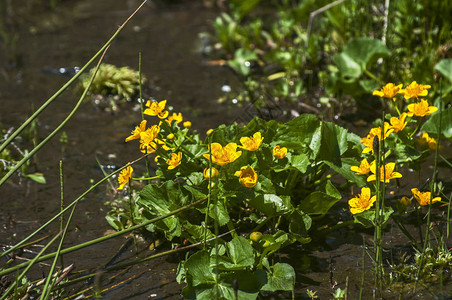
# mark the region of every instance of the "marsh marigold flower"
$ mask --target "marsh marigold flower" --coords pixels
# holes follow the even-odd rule
[[[139,139],[142,132],[144,132],[146,129],[147,120],[143,120],[138,127],[137,125],[136,128],[132,131],[130,136],[125,139],[126,142],[136,139]]]
[[[217,169],[213,167],[212,166],[211,171],[209,168],[205,168],[203,172],[204,178],[208,179],[210,178],[214,179],[219,177],[219,173]]]
[[[180,152],[176,153],[171,153],[171,157],[165,162],[168,164],[168,169],[170,170],[175,168],[181,164],[182,157],[182,153]]]
[[[360,213],[369,209],[373,206],[373,204],[376,200],[376,196],[371,196],[370,188],[364,186],[361,190],[361,194],[360,194],[356,197],[349,200],[348,203],[349,204],[351,213],[354,214]]]
[[[161,119],[165,119],[168,116],[169,112],[164,110],[166,109],[165,108],[167,100],[162,100],[164,101],[159,102],[148,100],[145,107],[149,107],[143,113],[152,116],[157,116]]]
[[[183,126],[186,128],[191,128],[192,124],[190,121],[187,121],[183,123]]]
[[[282,147],[282,148],[278,145],[272,149],[273,156],[278,159],[283,159],[287,154],[287,149],[286,147]]]
[[[237,144],[235,143],[230,143],[223,147],[218,143],[212,143],[211,148],[212,162],[218,165],[222,166],[233,162],[238,158],[240,157],[242,153],[241,151],[237,151]],[[203,155],[206,159],[210,160],[210,154],[203,154]]]
[[[118,190],[122,190],[124,188],[125,184],[127,184],[131,178],[132,177],[133,169],[131,166],[127,166],[127,167],[123,169],[120,173],[118,177],[118,181],[120,185],[118,188]]]
[[[424,97],[428,95],[428,91],[426,91],[432,87],[429,85],[425,85],[419,84],[418,85],[416,81],[414,81],[404,89],[400,89],[399,94],[403,94],[405,99],[416,98],[416,99],[420,96]]]
[[[402,84],[396,85],[392,83],[387,83],[386,85],[382,87],[380,91],[377,90],[373,91],[372,95],[388,98],[395,100],[394,96],[395,97],[398,94],[400,89],[402,88]]]
[[[160,128],[158,125],[154,125],[152,126],[146,130],[140,133],[140,148],[143,153],[151,153],[155,152],[157,146],[154,141],[156,140],[160,132]]]
[[[373,141],[375,136],[377,136],[380,142],[381,140],[381,129],[382,131],[381,125],[380,127],[372,128],[367,136],[361,139],[361,142],[365,147],[362,152],[363,153],[373,152],[374,151],[373,146]],[[395,130],[386,122],[384,122],[384,132],[383,139],[385,139]]]
[[[407,108],[410,111],[406,114],[411,117],[414,115],[420,117],[427,116],[434,112],[438,110],[438,108],[434,106],[430,106],[428,105],[428,101],[424,99],[421,99],[421,102],[413,103],[408,105]]]
[[[397,172],[393,172],[395,167],[395,163],[389,163],[384,166],[385,167],[381,166],[380,169],[380,181],[383,182],[388,183],[392,179],[401,178],[402,176],[401,174]],[[376,164],[377,163],[373,162],[370,165],[370,170],[373,174],[368,177],[367,180],[368,182],[377,180],[376,179]]]
[[[240,138],[240,141],[242,145],[237,147],[250,151],[255,151],[259,148],[262,143],[263,139],[260,132],[255,132],[252,137],[244,137]]]
[[[357,166],[352,166],[350,167],[351,171],[355,172],[355,174],[360,175],[365,175],[369,173],[370,171],[370,165],[367,160],[368,159],[363,159],[361,162],[359,167]]]
[[[176,114],[178,113],[173,112],[173,114],[167,118],[167,122],[170,123],[174,120],[177,124],[178,124],[183,121],[183,117],[181,113]]]
[[[433,203],[441,201],[441,199],[440,197],[436,197],[432,199],[431,198],[431,192],[421,192],[416,188],[412,188],[411,191],[416,199],[419,203],[422,206],[429,205],[430,203],[434,204]]]
[[[242,169],[234,173],[234,175],[239,177],[239,182],[244,186],[248,188],[251,188],[255,186],[257,182],[258,178],[258,177],[254,170],[251,166],[245,166],[240,168]]]
[[[210,130],[207,130],[206,134],[208,137],[211,133],[212,135],[212,132],[215,130],[213,129],[209,129]]]
[[[399,118],[395,117],[391,117],[390,122],[391,125],[394,131],[392,132],[396,133],[403,130],[406,127],[407,123],[405,120],[407,115],[406,113],[402,113]]]
[[[420,142],[421,146],[427,146],[430,150],[434,151],[435,149],[436,151],[437,143],[436,139],[429,136],[428,133],[424,132],[419,139],[419,144]],[[440,146],[439,148],[441,149],[442,147]]]

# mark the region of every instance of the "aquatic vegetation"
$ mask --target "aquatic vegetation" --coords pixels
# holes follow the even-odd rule
[[[96,75],[89,89],[92,101],[98,104],[97,102],[105,102],[108,104],[105,106],[114,111],[117,110],[118,105],[125,102],[130,101],[139,94],[140,76],[139,72],[127,67],[119,67],[109,64],[102,64],[97,71]],[[80,78],[79,90],[82,91],[88,86],[90,79],[95,71],[95,67],[86,74],[83,74]],[[142,83],[146,78],[142,75]]]

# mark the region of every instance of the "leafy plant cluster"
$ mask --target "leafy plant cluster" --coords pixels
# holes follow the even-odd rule
[[[186,244],[197,245],[199,250],[180,262],[178,270],[178,281],[187,283],[182,293],[189,299],[208,299],[217,296],[225,299],[256,297],[260,291],[293,290],[295,275],[293,268],[287,263],[272,263],[281,249],[295,243],[310,243],[309,231],[313,222],[312,216],[323,216],[342,198],[340,189],[330,180],[335,174],[347,179],[341,190],[353,183],[362,189],[360,194],[348,202],[356,223],[375,228],[376,236],[377,262],[382,263],[381,242],[385,226],[391,218],[412,241],[414,246],[423,254],[422,247],[405,228],[403,218],[417,210],[408,210],[412,200],[405,196],[395,201],[384,201],[391,182],[404,179],[399,166],[407,165],[421,172],[420,165],[431,153],[443,148],[438,141],[450,139],[452,120],[450,110],[429,105],[426,99],[430,86],[413,82],[405,87],[390,83],[372,93],[384,99],[389,111],[366,136],[362,138],[333,123],[322,121],[313,115],[305,114],[285,123],[255,118],[245,126],[225,125],[209,130],[204,140],[179,113],[166,111],[166,101],[148,101],[143,116],[155,117],[160,121],[152,126],[144,119],[125,141],[139,140],[139,148],[142,153],[154,155],[157,168],[153,177],[133,178],[131,165],[119,175],[120,189],[129,186],[129,199],[119,199],[107,217],[108,222],[119,231],[134,225],[147,222],[155,217],[168,214],[201,199],[205,200],[191,209],[146,226],[146,231],[163,233],[174,246]],[[445,196],[434,175],[431,187],[411,187],[413,196],[421,206],[430,206]],[[130,181],[153,181],[136,193],[132,190]]]
[[[229,1],[229,13],[224,13],[214,21],[215,37],[221,47],[220,55],[239,78],[243,85],[233,96],[240,101],[248,101],[259,107],[265,105],[268,94],[278,101],[301,102],[314,107],[318,104],[328,107],[343,105],[353,108],[353,103],[368,107],[369,94],[382,84],[381,78],[391,81],[409,82],[415,78],[427,84],[435,84],[435,72],[448,73],[442,89],[448,92],[452,89],[450,65],[451,49],[449,41],[451,37],[450,25],[446,16],[452,14],[452,5],[443,1],[396,1],[385,7],[385,1],[347,1],[332,4],[328,1],[252,1]],[[346,101],[352,97],[353,102]]]
[[[145,222],[157,216],[167,214],[199,199],[207,199],[193,210],[174,215],[147,227],[148,231],[164,232],[166,238],[174,244],[182,244],[184,240],[192,244],[201,243],[200,250],[179,263],[178,280],[187,284],[182,293],[188,298],[211,299],[217,293],[221,298],[234,299],[234,293],[238,293],[239,298],[256,297],[260,291],[292,290],[296,275],[290,265],[283,263],[270,264],[272,254],[295,242],[306,243],[310,241],[308,231],[312,224],[311,216],[323,216],[342,196],[331,180],[331,167],[354,182],[363,180],[351,171],[349,161],[340,156],[357,156],[360,152],[359,137],[332,123],[322,121],[313,115],[303,115],[284,124],[255,118],[248,125],[241,127],[236,124],[228,126],[223,125],[211,131],[204,141],[198,133],[178,125],[182,120],[168,120],[163,107],[155,103],[154,115],[166,120],[146,128],[147,120],[138,125],[127,140],[140,139],[140,151],[155,153],[157,183],[150,183],[135,195],[130,195],[130,203],[115,209],[106,217],[113,227],[120,230],[136,223]],[[119,180],[121,184],[134,179],[128,170],[120,174]],[[147,139],[151,131],[155,133],[152,140]]]

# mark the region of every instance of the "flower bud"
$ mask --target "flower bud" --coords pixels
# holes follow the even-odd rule
[[[261,240],[262,236],[262,233],[260,232],[252,232],[250,235],[250,239],[255,242],[259,242],[257,241]]]

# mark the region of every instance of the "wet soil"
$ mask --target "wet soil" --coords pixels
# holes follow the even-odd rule
[[[138,53],[142,52],[142,70],[149,80],[145,85],[145,94],[160,100],[167,99],[168,103],[193,123],[193,128],[201,132],[224,123],[229,124],[236,120],[245,120],[250,117],[246,109],[217,104],[217,99],[222,96],[221,87],[226,80],[233,87],[238,85],[234,75],[226,69],[207,65],[209,58],[203,55],[199,32],[211,31],[211,22],[218,14],[219,10],[204,7],[201,1],[173,1],[170,5],[152,4],[146,5],[123,31],[107,53],[104,62],[138,69]],[[0,188],[0,245],[12,245],[40,226],[60,210],[59,160],[63,160],[65,203],[71,202],[95,182],[103,177],[95,157],[105,166],[120,166],[139,157],[134,147],[125,143],[124,139],[139,121],[139,114],[134,103],[125,103],[116,114],[106,112],[90,103],[85,103],[64,129],[68,137],[65,153],[57,137],[40,151],[30,170],[44,173],[47,181],[44,186],[17,176]],[[17,127],[38,107],[67,81],[67,77],[49,74],[46,70],[83,65],[108,39],[118,27],[141,2],[133,0],[120,1],[110,0],[80,0],[62,2],[55,11],[43,11],[22,19],[16,27],[19,38],[18,65],[0,60],[0,124],[5,128]],[[320,299],[329,299],[333,290],[338,287],[345,289],[347,281],[351,299],[359,298],[362,271],[363,240],[371,244],[373,233],[346,228],[327,235],[306,246],[293,246],[277,258],[293,265],[297,273],[296,297],[300,299],[307,289],[316,291]],[[104,293],[106,299],[179,299],[181,286],[175,282],[176,257],[156,259],[132,268],[111,281],[104,281],[100,289],[110,287],[133,276],[137,277]],[[112,198],[108,186],[101,186],[79,203],[65,245],[70,246],[101,236],[111,228],[104,219],[109,207],[104,204]],[[74,262],[76,271],[91,272],[106,265],[125,243],[127,238],[117,238],[65,256],[65,266]],[[39,117],[38,139],[42,139],[58,125],[71,110],[78,98],[74,90],[69,89]],[[372,298],[373,278],[369,256],[366,252],[364,268],[365,272],[364,299]],[[404,246],[407,242],[395,227],[390,227],[385,238],[386,244]],[[47,273],[49,266],[41,264],[30,274],[37,280]],[[67,294],[74,294],[94,284],[92,280],[67,289]],[[125,261],[136,256],[134,248],[129,246],[116,261]],[[351,217],[345,208],[339,207],[331,212],[346,219]],[[41,236],[58,232],[58,224],[52,224]],[[279,299],[291,298],[290,293],[264,296]],[[428,299],[431,295],[419,293],[416,299]],[[143,249],[137,256],[143,257],[152,253]],[[16,141],[19,147],[29,147],[26,142]],[[17,259],[27,257],[28,253],[19,253]],[[2,48],[0,58],[9,57]],[[114,273],[100,275],[106,279]],[[395,294],[387,299],[398,298],[399,294]],[[450,178],[450,171],[443,178]]]

